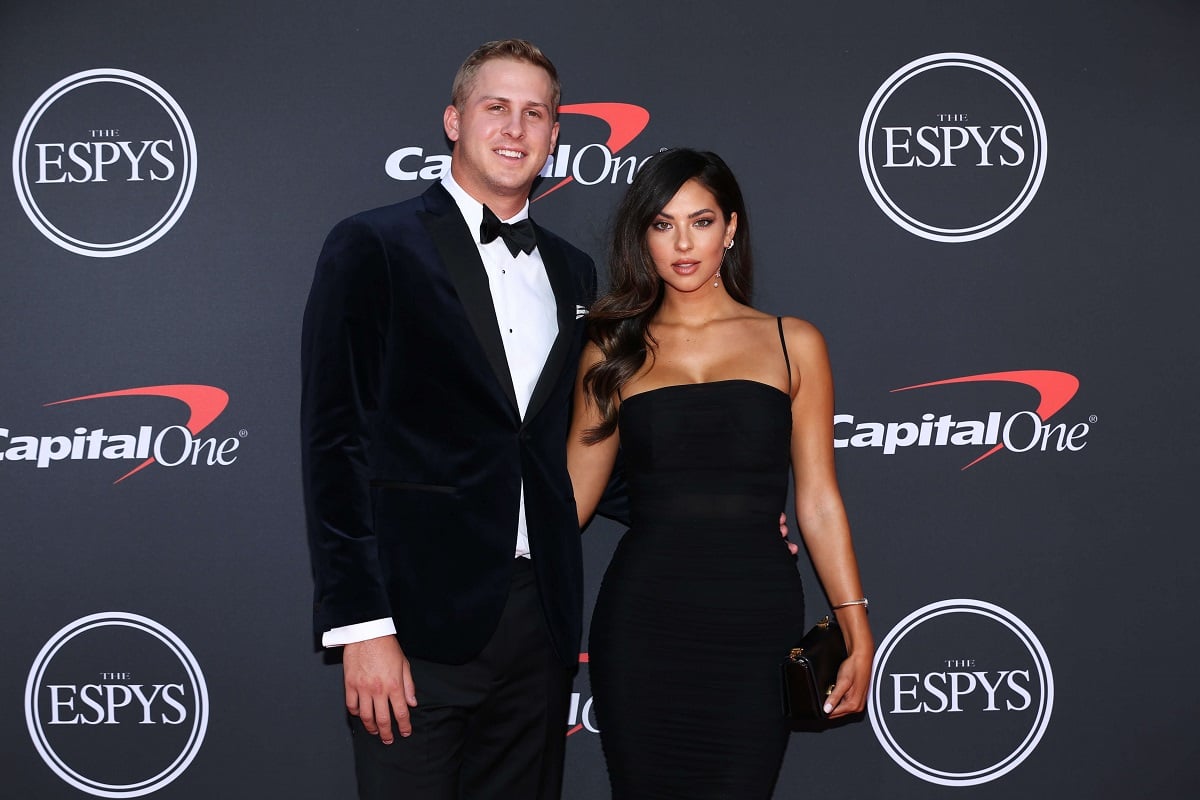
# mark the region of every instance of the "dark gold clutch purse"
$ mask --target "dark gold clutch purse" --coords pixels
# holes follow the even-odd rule
[[[782,666],[783,684],[783,703],[785,716],[796,721],[819,721],[828,718],[823,707],[836,682],[838,669],[847,656],[844,638],[836,620],[827,615],[811,629],[789,653]]]

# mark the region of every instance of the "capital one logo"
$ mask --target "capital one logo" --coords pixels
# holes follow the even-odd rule
[[[125,612],[106,612],[77,619],[54,634],[37,655],[28,676],[25,693],[25,711],[29,734],[40,756],[55,774],[72,786],[94,796],[113,798],[137,797],[156,791],[175,780],[193,761],[205,737],[209,713],[209,700],[204,676],[193,654],[175,634],[150,618]]]
[[[1015,769],[1036,748],[1047,728],[1053,707],[1054,685],[1050,662],[1040,641],[1020,619],[999,606],[977,600],[959,599],[931,603],[907,616],[891,630],[878,648],[868,709],[875,735],[889,756],[904,769],[924,781],[947,786],[970,786],[992,781]]]
[[[228,394],[220,388],[202,385],[177,384],[133,388],[87,395],[46,403],[47,407],[106,399],[125,399],[141,397],[162,398],[180,402],[187,408],[187,417],[182,423],[158,427],[145,424],[133,429],[111,430],[105,427],[72,426],[69,433],[63,430],[53,433],[25,433],[0,425],[0,462],[33,464],[37,469],[46,469],[63,461],[133,461],[137,463],[113,482],[119,483],[153,464],[169,467],[190,466],[228,466],[234,463],[245,431],[239,431],[238,437],[200,437],[201,433],[224,412],[229,400]]]
[[[835,448],[859,448],[876,449],[889,456],[909,448],[988,446],[987,450],[970,460],[962,469],[966,470],[1004,450],[1019,454],[1031,452],[1078,452],[1087,446],[1087,437],[1097,419],[1093,414],[1088,421],[1069,422],[1051,421],[1074,397],[1079,387],[1079,380],[1069,373],[1050,370],[1019,370],[956,377],[897,388],[893,393],[961,385],[1015,384],[1033,390],[1037,398],[1035,407],[1011,413],[993,409],[979,418],[959,418],[945,410],[943,399],[937,411],[924,412],[917,420],[887,421],[863,420],[852,414],[841,413],[834,415]]]
[[[560,142],[540,173],[543,179],[556,179],[554,183],[532,199],[539,200],[573,182],[588,186],[603,183],[629,183],[646,159],[619,155],[645,128],[650,118],[649,112],[640,106],[614,102],[598,102],[559,106],[560,115],[575,115],[599,120],[607,125],[609,132],[605,141],[576,145]],[[387,174],[394,179],[403,181],[426,180],[440,180],[450,168],[451,156],[447,154],[426,154],[423,148],[412,146],[398,149],[389,155],[385,167]]]
[[[160,85],[141,75],[120,69],[93,69],[67,76],[44,92],[30,108],[20,125],[13,150],[13,179],[19,201],[34,226],[53,243],[73,253],[93,257],[118,257],[144,249],[165,235],[181,217],[191,197],[196,177],[197,151],[192,129],[181,107]]]
[[[882,84],[866,108],[859,134],[860,167],[868,189],[880,208],[894,222],[915,235],[938,242],[968,242],[992,235],[1012,223],[1029,205],[1040,186],[1046,166],[1047,138],[1041,111],[1029,90],[1006,68],[988,59],[964,53],[941,53],[916,60],[900,68]]]
[[[566,737],[570,737],[583,731],[593,734],[599,733],[593,709],[593,698],[589,696],[585,697],[582,692],[572,692],[568,712]],[[589,664],[589,653],[580,653],[579,664],[585,665]]]

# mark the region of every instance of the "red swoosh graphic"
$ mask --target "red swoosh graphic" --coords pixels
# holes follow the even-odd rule
[[[991,373],[948,379],[899,388],[891,391],[897,392],[943,385],[982,382],[1006,382],[1022,384],[1034,389],[1039,395],[1039,403],[1035,412],[1044,423],[1071,400],[1078,390],[1079,382],[1075,376],[1060,371],[1038,370],[1025,370]],[[962,468],[964,471],[1004,448],[1003,442],[999,444]]]
[[[614,154],[626,146],[643,131],[650,119],[650,114],[646,109],[632,104],[609,102],[598,102],[559,106],[559,114],[576,114],[598,118],[608,124],[611,133],[604,145]],[[573,181],[573,176],[568,176],[546,191],[534,198],[534,203]]]
[[[189,416],[185,426],[194,436],[214,421],[224,410],[228,403],[228,393],[219,388],[203,385],[179,384],[133,388],[77,397],[44,404],[46,407],[56,405],[80,401],[113,397],[146,396],[165,397],[177,400],[188,406]],[[151,457],[115,481],[114,485],[122,481],[155,462],[155,458]]]

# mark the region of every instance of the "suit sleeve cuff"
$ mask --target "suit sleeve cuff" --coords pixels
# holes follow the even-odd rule
[[[344,645],[395,634],[396,630],[393,619],[388,617],[355,624],[334,628],[323,633],[322,640],[322,645],[327,648],[340,646]]]

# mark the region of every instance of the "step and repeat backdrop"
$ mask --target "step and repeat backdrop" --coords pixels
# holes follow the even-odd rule
[[[6,629],[0,662],[0,758],[7,797],[351,798],[354,784],[337,667],[312,650],[298,452],[299,326],[315,260],[327,229],[348,214],[418,194],[449,169],[441,122],[455,68],[479,42],[515,35],[535,40],[558,65],[564,85],[561,139],[534,193],[532,215],[603,261],[612,209],[637,169],[662,147],[686,145],[719,151],[736,171],[747,195],[759,266],[756,305],[811,320],[827,335],[838,387],[834,441],[879,649],[868,712],[846,725],[793,734],[776,795],[780,798],[1190,797],[1200,782],[1195,573],[1200,554],[1191,504],[1197,477],[1197,253],[1200,249],[1200,4],[1183,0],[1086,2],[618,3],[581,5],[351,2],[81,3],[5,0],[0,11],[0,140],[11,147],[11,183],[0,189],[0,492]],[[570,800],[609,796],[583,652],[565,727]],[[602,520],[586,531],[587,610],[622,528]],[[803,556],[812,623],[826,602]]]

